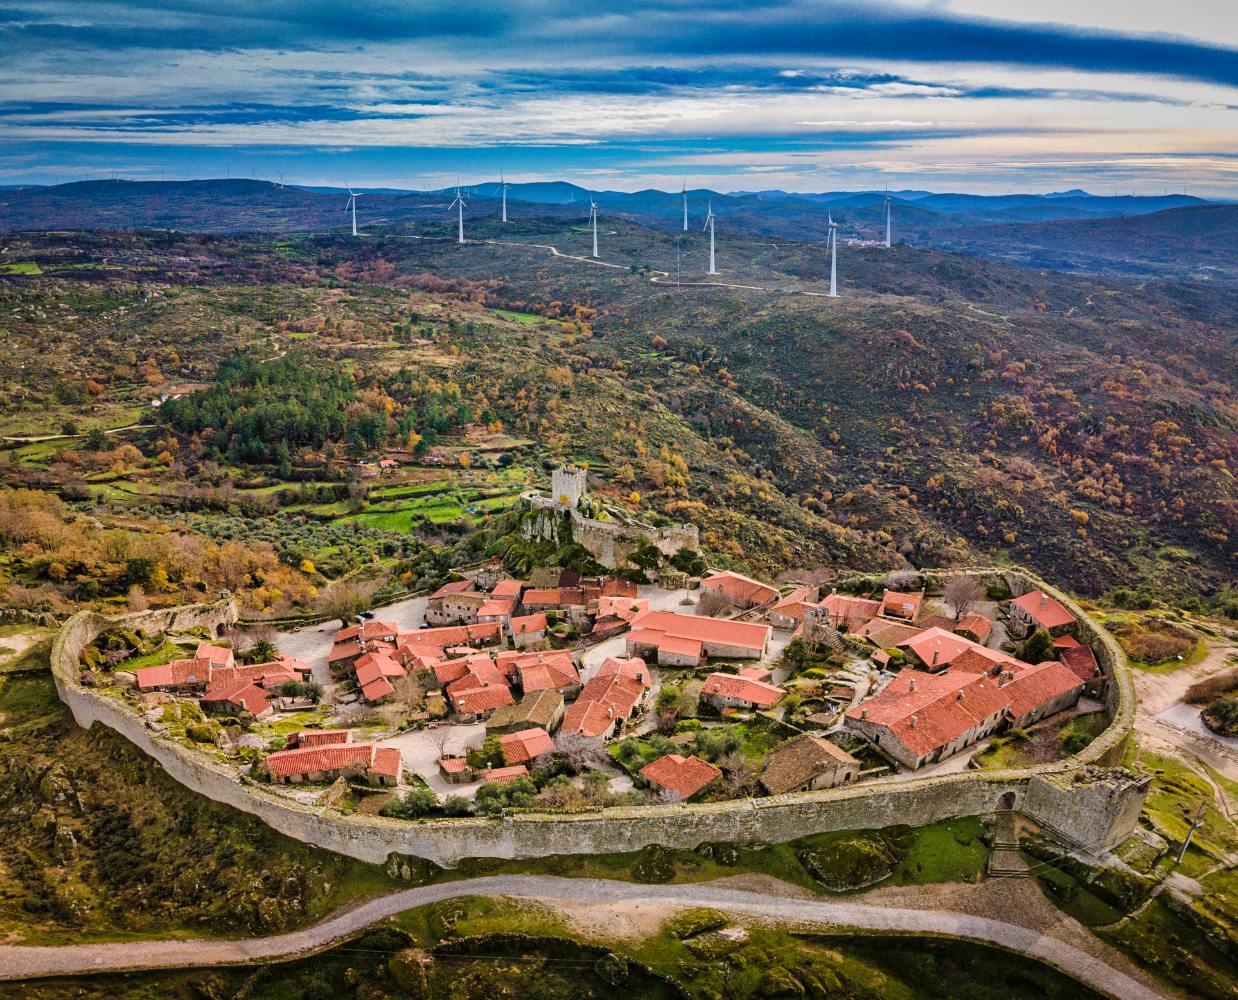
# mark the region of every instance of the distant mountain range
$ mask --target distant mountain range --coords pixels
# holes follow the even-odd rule
[[[918,246],[933,246],[1032,266],[1142,274],[1171,273],[1238,281],[1235,265],[1237,205],[1220,205],[1185,195],[1103,197],[1076,190],[1045,194],[983,195],[902,190],[890,193],[895,241]],[[190,181],[145,182],[101,180],[50,186],[0,188],[0,231],[80,229],[169,229],[210,232],[341,233],[348,231],[345,188],[311,188],[245,179],[209,179]],[[826,234],[827,213],[840,223],[842,240],[854,244],[883,239],[885,191],[798,193],[771,191],[728,193],[689,189],[689,228],[700,229],[707,204],[712,204],[722,242],[738,234],[775,240],[821,242]],[[593,192],[566,181],[508,185],[509,218],[527,230],[541,221],[584,220],[592,197],[604,215],[675,233],[683,226],[681,191]],[[358,222],[368,232],[414,231],[445,236],[453,188],[426,192],[359,188]],[[496,220],[499,183],[466,186],[466,228]]]

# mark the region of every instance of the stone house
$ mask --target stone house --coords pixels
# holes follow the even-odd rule
[[[1011,601],[1009,607],[1009,618],[1017,633],[1026,635],[1038,629],[1043,629],[1056,638],[1073,632],[1077,620],[1073,614],[1054,598],[1042,591],[1034,591]]]
[[[727,708],[734,708],[750,710],[771,708],[786,693],[784,689],[757,679],[740,675],[712,673],[706,679],[701,689],[700,698],[720,711]]]
[[[553,733],[563,721],[565,710],[565,703],[561,693],[551,687],[524,696],[519,702],[498,708],[486,721],[486,733],[502,734],[535,727]]]
[[[805,733],[783,744],[768,755],[760,779],[762,784],[770,794],[777,795],[798,791],[816,790],[834,787],[857,779],[861,765],[856,759],[825,738]]]

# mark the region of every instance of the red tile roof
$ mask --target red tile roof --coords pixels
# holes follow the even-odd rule
[[[164,664],[135,670],[135,675],[139,689],[146,690],[161,687],[174,687],[206,685],[212,676],[212,662],[207,659],[191,658],[193,659],[176,659]]]
[[[512,578],[499,581],[491,592],[491,598],[515,598],[519,597],[522,590],[526,585],[524,581]]]
[[[699,659],[704,655],[704,644],[700,639],[671,635],[663,635],[656,643],[659,654],[663,653]],[[642,642],[645,633],[641,632]]]
[[[504,684],[493,684],[485,687],[467,677],[448,687],[447,692],[457,713],[463,715],[473,715],[486,713],[514,702],[511,690]]]
[[[257,716],[263,714],[271,708],[271,702],[266,690],[250,681],[242,679],[227,684],[208,688],[204,696],[204,701],[226,703]]]
[[[989,649],[966,638],[940,628],[934,627],[925,630],[913,637],[898,643],[898,646],[909,650],[930,669],[943,669],[964,653],[970,651],[995,663],[1011,659],[1008,655],[998,651]]]
[[[356,661],[355,667],[357,680],[363,687],[383,678],[390,680],[405,676],[405,670],[398,662],[385,653],[367,653]]]
[[[892,614],[914,621],[919,614],[923,599],[923,593],[909,593],[886,590],[883,596],[881,606],[882,614]]]
[[[499,741],[504,759],[510,764],[522,764],[554,749],[554,741],[545,730],[539,727],[529,729],[500,736]]]
[[[529,657],[515,661],[522,689],[527,693],[552,688],[558,689],[576,687],[580,685],[580,678],[568,650],[545,653],[531,654]]]
[[[1012,606],[1019,608],[1036,624],[1046,629],[1051,629],[1071,625],[1076,622],[1076,617],[1054,598],[1040,591],[1034,591],[1011,601]]]
[[[400,656],[405,660],[417,655],[441,655],[443,651],[475,642],[489,640],[496,640],[500,637],[502,626],[498,621],[465,625],[428,628],[399,634],[398,643]]]
[[[280,652],[277,656],[275,662],[279,663],[283,668],[291,672],[304,675],[307,677],[312,675],[312,667],[308,664],[288,654]]]
[[[873,600],[836,593],[831,593],[818,605],[827,612],[830,624],[843,630],[856,628],[874,619],[881,611],[881,602]]]
[[[1070,668],[1056,661],[1047,661],[1031,666],[1024,666],[1001,690],[1010,699],[1009,714],[1017,720],[1034,710],[1073,691],[1080,691],[1084,683]]]
[[[584,588],[574,587],[557,587],[526,590],[522,598],[522,603],[527,607],[552,607],[581,606],[589,603]]]
[[[776,588],[749,577],[730,571],[721,571],[702,579],[699,585],[703,588],[717,590],[738,602],[764,603],[778,597],[779,593]]]
[[[978,641],[983,642],[987,640],[992,633],[993,622],[985,616],[978,614],[969,614],[960,619],[954,626],[954,632],[960,632],[967,631],[976,636]]]
[[[777,613],[785,617],[798,621],[802,620],[804,613],[808,608],[817,606],[814,599],[816,588],[806,586],[797,588],[776,602],[770,609],[771,613]]]
[[[351,743],[353,735],[351,730],[330,729],[332,730],[304,730],[294,734],[290,739],[296,742],[299,747],[310,747],[346,743]]]
[[[348,743],[299,748],[271,753],[266,760],[266,767],[275,778],[307,774],[314,772],[335,770],[360,764],[368,769],[373,761],[375,747],[370,743]]]
[[[785,689],[748,677],[719,673],[711,673],[706,679],[701,690],[702,696],[711,695],[745,701],[761,707],[770,707],[785,694]]]
[[[200,642],[196,650],[195,657],[201,659],[209,659],[214,666],[226,666],[234,662],[234,654],[230,648],[218,646],[207,642]]]
[[[953,671],[937,674],[914,670],[903,670],[879,694],[847,712],[847,717],[886,726],[916,755],[923,757],[959,738],[984,720],[1004,711],[1012,700],[996,679],[980,674],[961,675]]]
[[[618,596],[603,596],[598,600],[597,614],[598,618],[616,617],[625,621],[630,621],[641,613],[649,610],[649,600],[645,598]]]
[[[1053,638],[1053,645],[1055,649],[1059,649],[1077,647],[1081,645],[1079,641],[1069,634]]]
[[[681,799],[686,801],[699,792],[720,776],[722,772],[719,768],[695,756],[684,757],[677,754],[669,754],[658,759],[641,769],[640,774],[653,784],[665,789],[678,793]]]
[[[482,775],[483,782],[505,785],[529,774],[527,767],[521,764],[505,767],[491,768]]]
[[[371,772],[391,777],[398,778],[401,770],[401,754],[397,748],[376,748],[370,770]]]
[[[429,598],[431,600],[438,599],[449,596],[473,592],[474,588],[474,583],[470,580],[462,580],[445,584],[432,593]]]
[[[763,682],[771,682],[772,676],[772,671],[766,667],[754,666],[742,667],[738,672],[738,676],[752,679]]]
[[[684,615],[668,611],[649,611],[637,616],[632,622],[633,631],[630,638],[657,644],[663,635],[687,639],[695,639],[702,642],[743,648],[759,652],[764,649],[772,629],[770,625],[726,620],[692,615]]]
[[[620,716],[612,702],[587,698],[583,695],[567,708],[561,728],[562,732],[594,738],[606,736],[611,732],[618,718],[626,718],[626,715]]]
[[[438,765],[444,773],[453,774],[460,774],[467,773],[471,768],[466,758],[462,757],[443,757],[438,760]]]
[[[619,597],[636,599],[638,593],[637,585],[631,581],[621,577],[608,577],[603,581],[601,589],[601,597]]]
[[[1101,668],[1091,647],[1079,644],[1073,647],[1061,648],[1058,652],[1059,660],[1077,676],[1084,681],[1089,681],[1104,676]]]
[[[361,626],[355,625],[343,628],[337,633],[334,641],[338,643],[343,642],[361,637],[367,640],[374,639],[394,638],[399,632],[398,626],[392,623],[374,620],[364,622]]]
[[[380,676],[362,685],[361,691],[364,698],[370,702],[377,702],[394,694],[394,687],[387,678]]]
[[[924,630],[910,623],[898,622],[882,618],[874,618],[855,630],[855,634],[867,639],[874,644],[882,648],[894,647],[912,637],[917,635]]]
[[[545,613],[538,613],[529,615],[514,617],[510,619],[510,626],[514,635],[521,635],[546,631],[548,624]]]

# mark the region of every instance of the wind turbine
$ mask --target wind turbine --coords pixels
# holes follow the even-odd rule
[[[682,190],[683,216],[683,232],[688,232],[688,201],[686,191],[686,178],[684,178]]]
[[[351,211],[352,236],[358,236],[356,218],[356,202],[358,194],[352,191],[350,185],[345,184],[350,196],[344,211]]]
[[[827,245],[831,252],[830,283],[829,297],[838,297],[837,286],[836,256],[837,248],[837,224],[832,218],[832,213],[827,212],[828,228]]]
[[[507,190],[507,186],[504,179],[502,169],[501,172],[501,187],[502,209],[502,223],[508,223],[506,196]]]
[[[597,206],[590,195],[590,221],[592,228],[592,257],[596,259],[599,255],[598,250],[597,215]]]
[[[884,246],[889,249],[892,245],[891,235],[892,225],[892,202],[890,197],[886,195],[884,202],[886,230]]]
[[[457,242],[462,245],[465,244],[463,222],[463,209],[465,202],[457,185],[457,190],[455,198],[448,210],[457,209],[458,217],[458,235]]]
[[[706,219],[703,231],[708,230],[710,237],[709,268],[707,273],[711,275],[717,274],[715,263],[715,217],[712,211],[712,198],[708,203],[708,207]]]

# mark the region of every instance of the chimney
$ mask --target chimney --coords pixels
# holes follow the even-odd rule
[[[964,700],[965,694],[964,689],[960,688],[957,692],[957,700]]]
[[[934,650],[932,660],[932,666],[934,667],[938,664],[939,654],[939,650]]]
[[[868,708],[862,708],[860,717],[862,721],[867,720],[868,714]]]
[[[912,715],[909,720],[909,724],[911,728],[915,728],[917,723],[917,715]]]
[[[1047,605],[1048,598],[1046,593],[1042,591],[1040,595],[1040,607],[1044,609]]]
[[[911,677],[909,684],[909,692],[915,692],[917,688],[915,677]]]
[[[999,676],[999,680],[998,687],[1001,688],[1005,687],[1013,678],[1013,673],[1008,670],[1003,670]]]
[[[608,718],[613,718],[614,714],[614,708],[612,704],[607,710]]]

